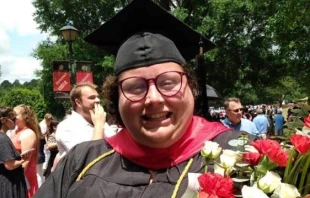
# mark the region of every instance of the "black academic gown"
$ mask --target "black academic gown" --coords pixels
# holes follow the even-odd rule
[[[83,168],[100,155],[112,149],[104,140],[97,140],[95,141],[85,142],[78,145],[71,149],[69,153],[59,162],[55,171],[48,178],[36,193],[35,198],[91,198],[95,197],[106,198],[112,198],[116,197],[123,198],[131,197],[135,198],[139,197],[152,198],[167,198],[171,196],[176,186],[176,183],[189,160],[187,160],[171,168],[156,170],[156,173],[150,184],[151,175],[149,170],[134,163],[123,157],[116,152],[102,159],[87,171],[80,181],[75,181]],[[205,164],[199,152],[193,158],[193,162],[189,169],[188,173],[203,173]],[[218,142],[225,148],[227,148],[227,139],[231,139],[238,133],[226,132],[217,136],[214,141]],[[188,186],[188,179],[186,174],[177,193],[177,197],[182,197]]]
[[[101,139],[96,141],[86,142],[76,146],[59,162],[55,171],[49,177],[36,193],[35,198],[89,198],[98,197],[102,198],[127,197],[145,197],[150,198],[167,197],[171,197],[176,183],[185,167],[188,161],[183,162],[177,166],[167,169],[156,170],[155,176],[150,184],[151,175],[148,169],[142,167],[135,164],[116,153],[106,157],[98,162],[91,168],[85,174],[79,182],[75,180],[84,167],[94,159],[100,155],[111,149],[109,145]],[[193,163],[188,172],[203,172],[202,159],[199,153],[193,157]],[[187,177],[185,177],[182,183],[178,194],[183,195],[187,187]]]

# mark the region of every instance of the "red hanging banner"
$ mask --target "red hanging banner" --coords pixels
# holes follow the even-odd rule
[[[65,72],[55,71],[53,73],[53,91],[56,92],[65,92],[70,91],[70,77],[69,72]]]
[[[53,61],[53,91],[56,92],[70,92],[70,87],[71,89],[70,82],[70,78],[69,65],[69,61],[63,60],[56,60],[58,61]]]
[[[90,61],[76,61],[76,84],[85,82],[92,83],[93,83],[93,74],[91,70],[92,62]]]
[[[76,82],[79,83],[87,82],[89,83],[93,83],[93,73],[91,72],[78,71],[77,73],[76,71]]]

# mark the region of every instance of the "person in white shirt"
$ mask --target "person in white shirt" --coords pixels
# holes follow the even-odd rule
[[[53,118],[53,117],[51,113],[46,113],[43,120],[41,120],[41,122],[39,124],[42,135],[46,136],[46,135],[48,131],[48,127],[51,122]],[[46,169],[47,163],[47,162],[49,159],[50,153],[48,149],[46,149],[46,145],[45,143],[44,148],[45,162],[43,164],[43,169]]]
[[[59,124],[56,131],[56,140],[60,158],[67,154],[68,151],[77,144],[86,141],[100,139],[114,135],[117,131],[111,128],[106,122],[106,114],[103,108],[100,104],[100,100],[98,96],[98,92],[96,90],[96,85],[89,83],[83,83],[81,84],[75,85],[71,91],[70,96],[73,109],[71,115],[61,122]]]

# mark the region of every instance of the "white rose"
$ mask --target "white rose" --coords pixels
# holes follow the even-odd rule
[[[267,174],[266,172],[265,176],[258,180],[258,188],[262,190],[266,193],[272,193],[281,183],[281,179],[280,175],[272,171],[267,171]]]
[[[235,164],[241,160],[241,155],[238,155],[240,154],[236,152],[231,150],[223,150],[223,152],[220,156],[220,162],[221,166],[223,166],[225,168],[232,168]]]
[[[210,141],[206,141],[204,144],[204,146],[201,153],[204,157],[212,159],[216,159],[222,150],[221,146],[220,148],[219,145],[219,144],[215,142]]]
[[[268,198],[268,196],[261,190],[255,187],[251,187],[244,185],[242,188],[241,193],[242,191],[242,197],[245,198]]]
[[[215,173],[222,175],[224,178],[225,174],[225,169],[219,165],[218,164],[214,164],[214,168],[213,166],[214,170],[214,174]]]
[[[271,198],[296,198],[301,196],[296,187],[290,184],[285,183],[281,183],[275,190],[273,196],[272,194]]]
[[[222,154],[221,156],[220,154],[220,164],[223,166],[228,168],[229,167],[233,167],[235,165],[236,161],[237,160],[233,157]]]
[[[220,155],[220,163],[214,165],[214,172],[219,174],[223,176],[229,176],[234,169],[234,165],[236,164],[236,158],[232,156],[228,155],[225,155],[224,153]]]
[[[232,150],[226,149],[224,150],[223,151],[223,155],[229,156],[230,157],[235,158],[236,162],[238,162],[242,161],[242,155],[238,152]]]

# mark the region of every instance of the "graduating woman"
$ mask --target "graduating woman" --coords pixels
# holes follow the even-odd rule
[[[201,117],[194,116],[194,94],[197,89],[196,81],[186,62],[194,58],[198,49],[198,43],[203,40],[206,50],[215,46],[209,41],[150,0],[134,0],[111,19],[84,39],[88,42],[103,47],[107,52],[116,53],[115,74],[106,79],[104,86],[104,96],[110,106],[115,108],[117,122],[123,129],[114,136],[100,140],[82,143],[70,150],[66,157],[62,159],[54,171],[37,193],[36,197],[64,198],[91,197],[148,197],[182,197],[188,187],[190,173],[200,173],[204,171],[205,163],[200,153],[205,141],[210,140],[218,141],[225,148],[228,140],[237,134],[219,123],[215,122],[210,122]]]

